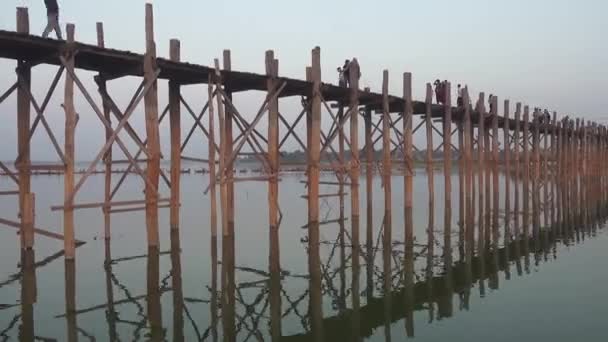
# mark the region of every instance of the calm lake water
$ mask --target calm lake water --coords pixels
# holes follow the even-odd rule
[[[372,240],[366,240],[365,180],[362,176],[359,263],[353,263],[349,197],[345,199],[343,234],[339,222],[320,226],[321,289],[311,289],[309,283],[306,201],[299,196],[306,194],[303,174],[283,174],[280,185],[280,207],[283,214],[279,235],[281,276],[280,288],[272,290],[269,279],[269,243],[266,183],[237,183],[236,192],[234,332],[238,341],[271,341],[272,314],[269,306],[273,298],[280,298],[280,332],[282,341],[312,341],[314,320],[322,315],[325,341],[407,341],[606,341],[605,321],[608,316],[608,271],[606,265],[608,239],[602,215],[587,225],[575,224],[550,226],[528,239],[520,239],[504,248],[504,210],[500,210],[499,244],[467,259],[467,251],[458,248],[459,230],[458,175],[452,175],[451,250],[444,246],[443,173],[435,176],[434,242],[428,246],[429,211],[426,173],[420,169],[414,180],[414,231],[413,260],[404,259],[403,176],[393,176],[392,242],[387,245],[382,240],[384,205],[380,178],[374,177]],[[107,245],[103,238],[103,215],[99,209],[76,211],[76,238],[87,243],[77,248],[75,267],[66,266],[62,257],[52,257],[63,248],[63,243],[37,235],[34,258],[38,264],[34,271],[20,274],[19,237],[14,229],[0,227],[0,341],[24,340],[59,341],[222,340],[224,332],[221,299],[222,253],[220,235],[216,258],[212,253],[209,220],[209,198],[202,193],[208,182],[208,175],[183,175],[180,237],[170,234],[167,209],[161,209],[161,254],[147,253],[144,212],[112,215],[112,241]],[[61,176],[33,176],[32,188],[36,195],[36,227],[62,232],[62,212],[50,212],[50,206],[62,203],[63,185]],[[79,202],[96,202],[103,199],[103,175],[93,176],[77,196]],[[131,175],[117,198],[128,200],[143,198],[141,181]],[[341,218],[338,198],[321,199],[321,220]],[[17,206],[15,197],[0,197],[0,217],[16,220]],[[309,307],[310,295],[321,292],[322,308]],[[336,193],[336,186],[322,186],[321,193]],[[64,315],[69,304],[77,309],[77,315]],[[415,272],[402,272],[410,262]],[[7,178],[0,177],[0,186],[9,184]],[[504,209],[504,189],[499,202]]]

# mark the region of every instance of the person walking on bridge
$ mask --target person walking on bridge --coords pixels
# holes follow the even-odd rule
[[[48,23],[42,35],[43,38],[47,38],[50,32],[54,30],[59,40],[62,40],[62,34],[59,22],[59,8],[57,0],[44,0],[47,10]]]

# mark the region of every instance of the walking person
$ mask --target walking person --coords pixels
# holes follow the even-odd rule
[[[462,108],[464,106],[463,97],[463,90],[460,83],[459,85],[458,83],[457,88],[457,104],[458,108]]]
[[[50,32],[54,30],[59,40],[62,40],[62,34],[59,22],[59,8],[57,0],[44,0],[47,10],[48,23],[42,35],[43,38],[47,38]]]

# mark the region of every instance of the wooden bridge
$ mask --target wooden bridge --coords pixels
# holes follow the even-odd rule
[[[463,106],[452,107],[450,84],[446,84],[444,104],[433,104],[433,87],[427,82],[425,101],[415,101],[412,97],[412,74],[403,72],[403,94],[395,96],[388,93],[388,71],[384,70],[382,92],[359,88],[357,59],[351,62],[349,88],[323,83],[321,75],[321,50],[317,47],[311,51],[311,64],[303,70],[304,80],[280,77],[278,60],[271,49],[265,53],[266,74],[233,71],[230,50],[224,50],[222,68],[218,59],[209,67],[180,60],[180,41],[171,39],[169,59],[157,57],[152,6],[148,3],[145,16],[146,51],[142,54],[105,48],[103,26],[98,22],[96,45],[75,41],[75,25],[67,24],[67,42],[30,36],[27,8],[17,8],[16,32],[0,31],[0,57],[17,61],[16,82],[4,92],[0,92],[0,104],[15,92],[17,97],[17,156],[13,167],[0,163],[0,168],[14,183],[17,189],[0,192],[8,196],[19,195],[19,222],[3,219],[0,223],[19,228],[21,247],[26,250],[34,248],[34,233],[64,239],[65,259],[74,260],[77,243],[74,226],[74,211],[82,209],[102,209],[105,225],[104,238],[110,239],[111,214],[131,211],[146,211],[147,246],[159,249],[158,209],[169,207],[171,230],[179,230],[181,160],[204,162],[209,168],[210,224],[213,238],[218,237],[217,190],[219,194],[223,262],[228,270],[234,269],[234,204],[235,182],[263,181],[268,183],[268,212],[270,235],[270,275],[281,271],[278,232],[281,217],[279,195],[280,152],[287,139],[293,138],[306,153],[306,188],[309,264],[311,289],[320,287],[319,266],[319,198],[338,197],[342,205],[345,199],[345,187],[349,187],[351,236],[353,246],[360,246],[360,171],[364,169],[368,223],[372,216],[372,178],[375,165],[380,168],[384,195],[384,242],[391,241],[392,193],[391,179],[396,168],[403,168],[404,188],[397,191],[404,196],[405,241],[414,241],[412,225],[414,152],[423,150],[414,144],[413,135],[423,127],[426,138],[426,163],[430,208],[434,206],[433,152],[442,149],[446,216],[444,224],[444,244],[451,247],[451,207],[453,153],[458,153],[459,245],[474,242],[476,212],[478,216],[478,236],[482,246],[488,236],[499,237],[495,232],[499,215],[499,172],[507,173],[504,192],[507,212],[511,211],[511,188],[515,193],[513,211],[519,212],[519,190],[522,183],[523,212],[532,211],[543,215],[532,215],[534,232],[606,199],[607,187],[607,127],[581,119],[559,118],[553,113],[550,121],[529,120],[549,113],[517,103],[512,114],[509,100],[505,100],[503,113],[499,116],[497,96],[492,97],[487,110],[485,94],[481,92],[475,106],[471,105],[469,89],[463,91]],[[64,201],[50,209],[63,212],[63,235],[35,227],[35,190],[31,186],[31,173],[37,170],[62,170],[64,179]],[[81,178],[75,178],[76,124],[79,116],[75,107],[75,87],[84,98],[105,132],[107,140]],[[60,145],[44,115],[50,99],[64,74],[65,141]],[[42,128],[49,137],[59,160],[56,164],[40,165],[31,163],[31,137]],[[98,202],[78,203],[77,194],[101,161],[105,167],[104,199]],[[110,81],[133,75],[142,79],[128,106],[121,110],[109,93]],[[244,117],[231,99],[234,93],[246,91],[265,91],[266,95],[252,119]],[[57,72],[44,98],[36,100],[31,90],[36,79],[32,72],[39,65],[57,66]],[[116,195],[131,170],[145,182],[145,198],[117,200]],[[258,159],[264,171],[260,177],[237,177],[233,171],[236,157],[247,154]],[[166,116],[170,123],[171,168],[168,176],[160,167],[160,123]],[[205,85],[209,99],[200,111],[195,111],[181,94],[180,86],[197,84]],[[185,156],[183,152],[197,129],[208,138],[208,156]],[[320,194],[320,169],[332,169],[336,176],[337,193]],[[118,180],[112,178],[112,164],[122,162],[113,158],[112,149],[115,145],[124,153],[129,166]],[[302,110],[295,116],[279,111],[280,99],[301,96]],[[142,138],[130,124],[135,110],[143,102],[147,135]],[[234,272],[222,276],[225,304],[234,303]],[[86,88],[80,70],[94,72],[101,103],[95,101],[92,91]],[[158,85],[159,81],[169,81],[168,106],[162,110],[158,104]],[[181,134],[181,115],[192,116],[194,123],[185,139]],[[512,234],[528,236],[530,226],[524,213],[523,232],[516,225]],[[359,143],[359,117],[364,118],[365,142],[362,149]],[[131,152],[119,134],[125,131],[138,150]],[[373,151],[381,139],[382,160],[375,163]],[[311,296],[310,308],[321,307],[321,295]],[[264,116],[268,120],[267,135],[261,132],[259,124]],[[306,126],[306,137],[300,138],[295,131],[299,124]],[[164,196],[159,192],[161,179],[171,190]],[[272,337],[280,338],[280,326],[272,325]],[[280,302],[271,302],[271,311],[278,315]],[[312,331],[317,331],[323,320],[313,319]],[[435,132],[443,139],[439,146],[432,141]],[[235,321],[229,310],[222,317],[228,322]],[[417,126],[412,125],[415,114],[422,118]],[[320,123],[330,121],[331,127],[327,132]],[[353,152],[350,158],[345,157],[346,146]],[[280,286],[280,280],[275,278],[270,286]]]

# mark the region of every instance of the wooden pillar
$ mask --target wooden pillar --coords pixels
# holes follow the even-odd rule
[[[523,223],[524,241],[528,241],[529,229],[529,198],[530,194],[529,189],[530,165],[529,144],[529,107],[525,105],[524,109],[523,122],[523,160],[524,158],[523,167],[523,189],[522,193],[523,197]]]
[[[147,146],[149,153],[147,164],[146,177],[150,180],[146,184],[145,194],[146,200],[146,216],[147,238],[149,247],[159,247],[158,199],[158,189],[160,170],[160,142],[158,116],[158,96],[157,81],[155,80],[144,98],[147,141]],[[157,69],[156,60],[156,47],[154,39],[153,9],[152,4],[146,4],[145,22],[146,40],[146,54],[144,58],[144,79],[148,82],[153,81]]]
[[[268,124],[268,154],[270,165],[270,171],[268,199],[269,205],[269,219],[270,229],[277,229],[279,216],[278,213],[278,190],[279,156],[278,144],[279,136],[279,120],[278,97],[273,97],[269,102],[268,107],[269,111]],[[268,78],[267,85],[269,95],[276,86],[278,73],[278,62],[274,57],[274,52],[270,50],[266,52],[266,74]]]
[[[484,139],[485,133],[485,95],[483,92],[479,94],[479,98],[477,106],[478,120],[478,137],[477,142],[478,152],[478,194],[479,200],[478,207],[479,205],[478,214],[478,242],[480,246],[483,246],[484,240],[484,201],[483,190],[485,167]],[[480,253],[482,252],[481,248],[477,251]]]
[[[561,223],[563,222],[562,213],[562,172],[563,168],[562,157],[562,146],[563,138],[562,134],[563,132],[561,122],[558,122],[556,128],[556,158],[555,162],[556,164],[556,180],[555,178],[556,186],[556,211],[558,227],[561,227]]]
[[[458,221],[459,231],[459,237],[458,246],[462,256],[464,251],[466,211],[467,210],[465,198],[466,189],[465,191],[466,182],[465,161],[464,153],[465,148],[464,139],[464,121],[462,118],[457,122],[458,136],[458,144],[459,154],[458,159],[459,191],[459,217]]]
[[[359,135],[358,122],[359,114],[358,110],[359,102],[359,67],[357,59],[352,60],[349,68],[350,80],[350,102],[349,106],[350,116],[350,133],[351,161],[350,169],[351,193],[351,217],[353,221],[353,229],[351,237],[358,246],[359,238],[359,230],[358,223],[356,227],[354,225],[355,218],[358,222],[360,216],[359,201],[359,182],[360,170],[359,147]]]
[[[434,150],[433,143],[432,116],[432,104],[433,92],[431,84],[427,82],[426,91],[426,97],[425,101],[426,107],[425,119],[426,137],[426,143],[427,141],[426,150],[426,170],[427,174],[428,198],[428,205],[429,209],[434,207],[434,181],[433,160],[433,156],[432,154]],[[429,231],[433,229],[432,227],[428,227]],[[431,231],[429,237],[433,237],[432,233]]]
[[[64,150],[66,162],[65,168],[64,179],[64,246],[66,259],[74,259],[75,255],[74,218],[73,199],[70,199],[71,195],[74,190],[74,174],[75,152],[75,142],[76,114],[74,106],[74,80],[69,74],[66,74],[65,83],[64,108],[66,117],[65,122],[65,145]],[[74,39],[75,28],[73,24],[67,24],[67,39],[68,44],[73,43]],[[66,58],[69,69],[74,67],[74,52],[68,49]]]
[[[323,341],[322,299],[322,295],[320,290],[322,281],[321,276],[319,248],[319,189],[320,167],[321,107],[321,51],[319,47],[312,49],[312,60],[311,79],[312,83],[311,100],[311,111],[310,144],[308,147],[310,155],[308,181],[309,190],[308,201],[308,214],[309,254],[310,293],[310,307],[313,318],[311,320],[311,329],[313,333],[314,340]]]
[[[471,109],[469,102],[469,97],[468,88],[465,88],[463,92],[464,112],[464,148],[462,152],[464,151],[465,171],[465,201],[466,205],[465,224],[465,248],[466,262],[468,265],[471,261],[474,241],[474,210],[472,197],[474,189],[473,188],[473,172],[472,149],[473,142],[472,136]]]
[[[492,201],[493,199],[492,208],[492,241],[494,249],[498,249],[499,225],[499,182],[498,168],[499,160],[499,149],[498,136],[499,132],[498,125],[498,100],[496,96],[492,96],[492,101],[492,176]],[[497,255],[495,252],[493,255]]]
[[[215,136],[215,118],[213,92],[213,85],[211,77],[209,75],[208,84],[208,124],[209,128],[208,147],[208,160],[210,192],[210,224],[212,243],[217,240],[217,198],[216,177]]]
[[[104,173],[104,206],[103,210],[104,216],[104,236],[105,240],[110,240],[111,236],[111,221],[110,206],[112,186],[112,147],[109,147],[104,157],[105,170]],[[98,22],[96,27],[97,33],[97,45],[101,48],[105,48],[105,41],[103,23]],[[111,125],[112,119],[110,107],[107,101],[103,101],[102,107],[105,120]],[[106,93],[107,91],[105,78],[104,80],[101,74],[98,77],[98,86],[101,92]],[[105,135],[106,143],[109,141],[112,135],[112,131],[111,127],[105,127]]]
[[[392,167],[391,158],[391,141],[390,112],[388,87],[389,77],[388,70],[383,70],[383,84],[382,88],[383,100],[383,124],[382,128],[383,146],[383,177],[385,214],[384,219],[385,230],[384,235],[387,239],[392,238],[390,232],[385,231],[391,222],[392,203],[391,182]]]
[[[25,202],[31,191],[30,168],[31,163],[30,156],[30,141],[29,136],[31,117],[31,105],[29,95],[31,88],[31,67],[28,66],[25,61],[18,61],[17,74],[18,80],[21,85],[17,90],[17,136],[18,140],[17,145],[17,154],[22,158],[15,163],[19,177],[19,215],[21,222],[20,235],[21,249],[31,249],[34,245],[34,239],[27,238],[34,234],[26,232],[28,228],[25,223]],[[17,32],[24,34],[29,34],[29,18],[28,9],[24,7],[17,7],[16,22]],[[23,86],[27,87],[25,90]]]
[[[360,293],[360,281],[359,277],[360,269],[360,214],[359,187],[360,167],[359,144],[359,127],[358,123],[359,111],[359,67],[357,59],[353,59],[349,67],[350,85],[349,107],[350,115],[350,139],[351,155],[350,166],[351,216],[352,272],[351,287],[352,293]],[[352,323],[355,341],[360,341],[360,295],[352,296],[352,310],[353,308]]]
[[[412,84],[412,73],[404,73],[403,78],[404,115],[403,122],[404,150],[405,173],[404,180],[404,206],[405,248],[406,253],[412,251],[414,238],[413,227],[413,184],[414,168],[413,143],[413,107]],[[405,258],[413,258],[413,255],[406,255]]]
[[[522,105],[518,102],[516,105],[516,109],[514,117],[515,125],[513,134],[514,156],[514,172],[513,172],[515,181],[514,192],[514,225],[513,229],[516,242],[519,241],[520,234],[519,225],[520,214],[519,209],[520,190],[521,184],[520,182],[521,176],[520,143],[521,115],[521,109]]]
[[[181,164],[181,121],[180,84],[173,80],[169,80],[169,108],[170,130],[171,152],[171,187],[170,210],[170,224],[171,230],[178,230],[180,222],[179,211],[180,206]],[[180,62],[180,41],[173,38],[170,42],[170,59],[174,62]]]
[[[281,287],[280,270],[279,222],[278,203],[279,188],[278,187],[279,163],[279,104],[278,97],[274,97],[269,101],[268,108],[269,112],[268,119],[268,155],[270,167],[270,174],[268,187],[269,219],[269,240],[270,244],[269,255],[269,269],[271,277],[270,287],[271,291],[270,302],[271,321],[270,328],[272,341],[279,341],[281,336],[281,300],[280,291]],[[278,60],[274,58],[274,54],[272,50],[267,50],[265,56],[265,63],[267,79],[267,87],[269,96],[276,87],[278,74]]]
[[[550,183],[551,189],[550,193],[551,199],[551,210],[550,216],[551,226],[554,226],[556,222],[556,214],[557,200],[556,195],[557,173],[558,162],[557,159],[557,148],[556,144],[557,138],[557,115],[554,111],[553,116],[551,131],[551,137],[550,164]]]
[[[444,232],[444,246],[446,253],[451,255],[451,216],[452,206],[451,202],[452,190],[451,178],[452,160],[452,153],[451,155],[452,145],[451,141],[452,127],[451,94],[451,84],[447,83],[445,86],[444,95],[445,103],[444,107],[443,134],[443,149],[444,183]]]
[[[492,157],[492,148],[490,140],[490,132],[493,128],[490,126],[485,126],[487,118],[485,119],[484,126],[484,133],[483,138],[484,142],[483,146],[485,162],[484,172],[485,176],[484,184],[485,186],[484,194],[485,198],[484,225],[485,229],[484,234],[484,238],[489,242],[491,235],[491,209],[492,202],[491,197],[491,176],[493,168]],[[492,111],[496,108],[491,108]]]
[[[511,232],[510,228],[511,208],[511,202],[510,204],[511,196],[511,164],[510,162],[511,158],[510,133],[511,128],[510,125],[510,104],[509,100],[504,100],[504,107],[503,144],[504,164],[505,188],[505,219],[504,236],[506,245],[510,244]]]
[[[540,171],[541,166],[540,149],[540,121],[539,119],[542,113],[539,109],[535,113],[537,119],[533,121],[533,151],[534,165],[532,182],[533,214],[533,232],[535,236],[538,236],[540,225],[540,194],[542,183]]]
[[[225,143],[224,150],[228,164],[226,166],[226,175],[227,217],[230,230],[234,230],[235,214],[235,200],[234,191],[235,187],[233,179],[234,177],[234,163],[229,159],[233,152],[234,147],[233,134],[234,112],[233,114],[232,107],[227,103],[225,103],[225,120],[224,124],[225,138]],[[226,71],[231,71],[231,51],[227,49],[223,51],[223,69]],[[230,83],[224,82],[224,90],[228,98],[232,101],[232,93]]]
[[[549,225],[549,193],[550,181],[548,175],[549,170],[548,159],[548,150],[549,152],[548,144],[549,140],[548,133],[548,128],[550,124],[547,120],[543,120],[543,131],[542,135],[544,140],[543,151],[541,154],[542,162],[542,169],[543,197],[544,197],[543,202],[543,226],[548,227]]]
[[[390,311],[390,285],[391,279],[390,272],[392,269],[391,265],[392,229],[392,195],[391,176],[392,172],[391,151],[391,138],[389,92],[388,90],[389,78],[388,70],[383,70],[383,77],[382,89],[383,101],[383,125],[382,129],[383,145],[383,175],[384,197],[384,221],[383,244],[383,285],[385,300],[385,317],[386,319],[387,303]]]
[[[373,281],[374,272],[373,257],[374,242],[373,227],[373,170],[375,161],[372,137],[372,113],[370,107],[365,107],[364,115],[365,127],[365,133],[366,173],[366,246],[367,262],[366,261],[367,296],[368,300],[372,297],[374,288]],[[368,87],[365,91],[369,91]]]

